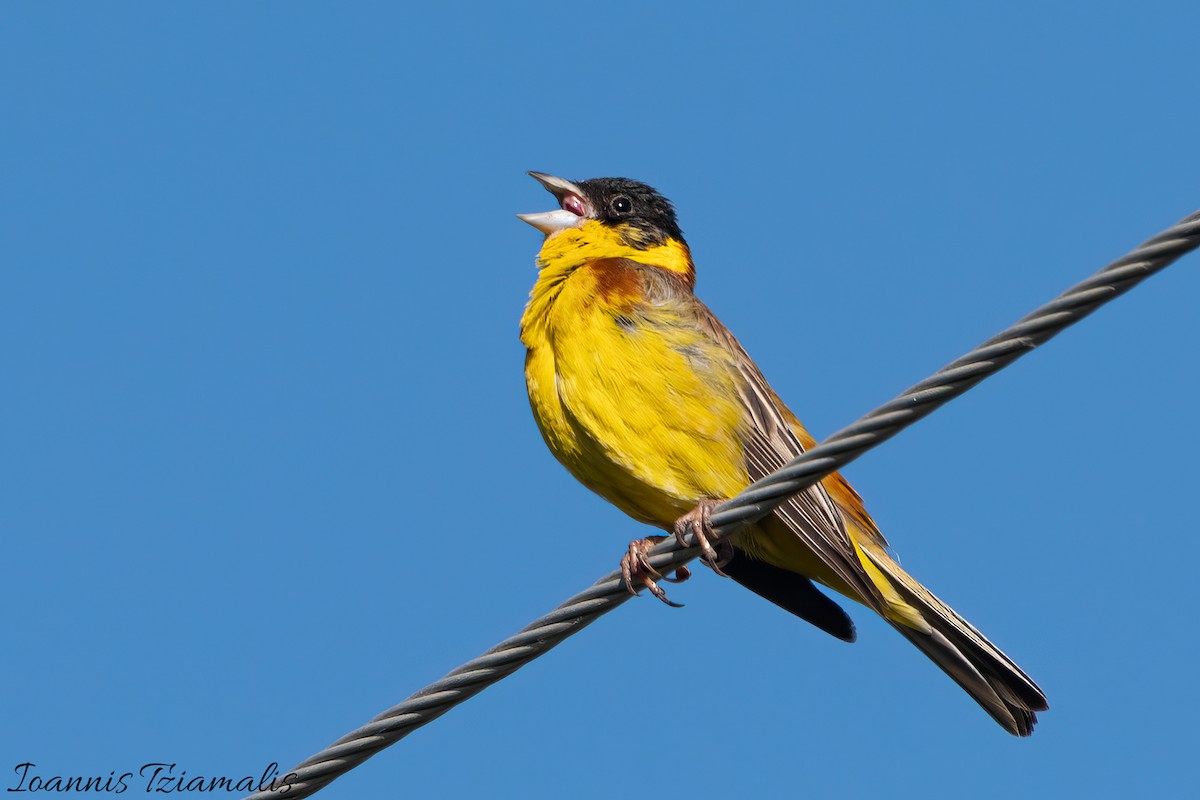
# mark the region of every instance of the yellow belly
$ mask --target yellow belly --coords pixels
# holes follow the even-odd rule
[[[551,451],[577,479],[634,518],[665,529],[703,498],[729,498],[748,483],[739,436],[742,414],[737,395],[737,371],[730,356],[688,324],[684,310],[666,305],[622,310],[620,298],[601,303],[597,282],[603,277],[582,266],[565,281],[548,314],[543,331],[527,336],[526,380],[534,416]]]

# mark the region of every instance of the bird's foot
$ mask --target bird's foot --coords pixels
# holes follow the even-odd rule
[[[694,534],[696,541],[702,552],[701,560],[709,566],[715,573],[724,577],[729,577],[720,569],[733,558],[733,547],[726,542],[718,541],[715,546],[710,542],[710,538],[715,538],[711,520],[712,509],[720,503],[710,499],[701,499],[693,510],[679,518],[674,525],[674,535],[680,546],[686,547],[685,536],[689,530]]]
[[[680,583],[688,579],[691,574],[687,567],[681,566],[676,569],[673,577],[663,575],[648,563],[646,553],[653,547],[664,540],[666,536],[654,536],[630,542],[627,553],[623,556],[620,566],[626,587],[630,593],[636,595],[639,589],[643,587],[649,590],[659,600],[672,607],[678,608],[683,606],[668,599],[665,592],[656,581],[660,580],[672,583]]]

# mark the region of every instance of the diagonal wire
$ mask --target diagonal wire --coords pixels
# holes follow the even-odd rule
[[[773,511],[784,499],[807,488],[956,397],[1200,245],[1200,214],[1199,210],[1075,286],[953,362],[717,507],[710,519],[718,537],[723,538]],[[300,763],[286,775],[287,798],[307,797],[377,753],[509,675],[631,598],[616,570],[502,642]],[[681,547],[670,537],[650,552],[650,564],[664,573],[697,557],[697,547]],[[281,785],[266,789],[249,796],[248,800],[279,798]]]

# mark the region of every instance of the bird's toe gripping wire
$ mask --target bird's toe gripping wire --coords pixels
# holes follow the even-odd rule
[[[679,608],[683,605],[667,599],[666,593],[656,581],[660,580],[675,583],[680,583],[688,579],[691,574],[687,567],[681,566],[676,569],[673,577],[663,575],[650,565],[647,559],[647,552],[656,545],[667,538],[664,536],[654,536],[630,542],[627,553],[622,558],[620,568],[626,587],[630,593],[636,595],[640,588],[646,588],[659,600],[672,607]]]
[[[680,547],[688,547],[684,536],[691,530],[702,553],[701,560],[717,574],[728,578],[721,568],[732,560],[733,548],[728,542],[718,541],[715,549],[709,538],[715,538],[711,520],[712,511],[720,502],[709,499],[705,499],[700,501],[694,509],[681,517],[674,523],[674,536]]]

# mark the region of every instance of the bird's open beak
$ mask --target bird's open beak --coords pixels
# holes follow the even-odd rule
[[[527,214],[517,214],[518,218],[536,228],[548,236],[559,231],[572,227],[577,227],[586,219],[592,216],[592,210],[581,189],[573,183],[564,179],[531,170],[528,174],[540,183],[555,196],[561,208],[555,211]]]

